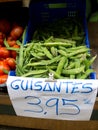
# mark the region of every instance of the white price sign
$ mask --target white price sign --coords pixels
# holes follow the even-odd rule
[[[14,76],[9,76],[7,82],[7,86],[8,92],[14,108],[17,115],[22,116],[40,118],[54,119],[69,120],[90,120],[96,98],[98,85],[98,80],[93,79],[89,80],[75,80],[66,79],[68,80],[63,79],[59,79],[53,82],[46,81],[46,79],[44,78],[26,78]]]

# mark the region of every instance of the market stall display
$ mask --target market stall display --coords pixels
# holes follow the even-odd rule
[[[91,68],[90,68],[95,59],[96,59],[96,56],[91,58],[90,52],[89,54],[88,51],[90,51],[90,46],[88,36],[87,26],[84,17],[83,18],[83,30],[85,35],[82,36],[86,36],[82,38],[84,39],[80,39],[80,37],[78,37],[80,42],[78,43],[83,43],[78,45],[80,46],[76,46],[76,44],[69,44],[69,40],[70,41],[74,43],[76,43],[76,41],[74,42],[73,39],[67,39],[67,46],[68,45],[66,49],[64,46],[64,42],[66,43],[65,41],[61,42],[61,46],[57,45],[60,39],[61,41],[61,37],[56,37],[49,35],[49,37],[48,38],[41,36],[43,37],[39,37],[38,31],[36,34],[36,29],[31,27],[35,27],[33,23],[32,25],[32,20],[30,20],[28,26],[26,34],[26,38],[25,44],[22,43],[19,49],[20,51],[18,52],[17,59],[17,64],[16,69],[13,74],[13,71],[10,71],[9,76],[9,80],[11,77],[11,81],[9,83],[8,87],[14,90],[12,95],[14,95],[14,92],[18,94],[16,94],[15,93],[16,98],[19,93],[18,99],[19,98],[20,99],[22,98],[22,94],[29,94],[31,93],[25,93],[29,86],[31,90],[33,89],[33,85],[32,80],[30,83],[32,83],[32,84],[29,84],[29,81],[27,80],[29,76],[33,79],[35,75],[35,79],[43,73],[43,70],[46,71],[47,68],[52,67],[54,67],[52,69],[56,68],[55,71],[57,73],[61,76],[61,71],[64,64],[62,66],[60,60],[51,66],[47,66],[46,61],[48,63],[51,65],[52,64],[51,60],[53,59],[54,60],[53,56],[59,56],[58,54],[62,55],[61,61],[64,61],[65,59],[65,53],[61,53],[63,52],[67,52],[67,57],[69,54],[68,61],[70,61],[70,55],[72,55],[73,60],[77,54],[76,53],[80,54],[79,51],[75,51],[73,55],[72,52],[74,49],[78,50],[79,48],[83,47],[83,51],[84,53],[84,48],[87,49],[87,57],[82,57],[82,60],[86,60],[84,59],[87,58],[86,61],[89,57],[89,63],[91,63],[85,67],[89,68],[91,70],[93,69]],[[33,118],[16,116],[16,112],[12,112],[13,118],[11,116],[10,120],[6,120],[6,123],[11,125],[12,124],[10,121],[14,120],[13,119],[17,122],[15,123],[14,121],[13,126],[15,126],[18,124],[21,128],[24,124],[24,127],[28,127],[30,128],[32,127],[38,129],[53,129],[55,128],[59,130],[60,129],[69,129],[74,126],[75,127],[74,123],[81,125],[81,127],[80,129],[84,127],[83,123],[90,127],[91,121],[89,125],[89,122],[74,122],[70,121],[66,122],[64,119],[64,121],[56,120],[57,121],[53,120],[42,119],[38,118],[39,119]],[[91,79],[90,81],[91,83],[91,80],[95,81],[96,77],[96,73],[92,72],[91,71],[86,77],[87,79]],[[28,62],[28,61],[32,62],[27,64],[36,64],[38,65],[31,66],[26,65],[24,68],[24,63]],[[31,73],[27,74],[29,68],[29,66],[32,71],[32,68],[35,69],[32,73],[34,74],[32,76]],[[68,12],[69,15],[70,13],[72,17],[73,16],[78,13],[73,12],[73,8],[71,13]],[[56,77],[52,79],[53,81],[58,80],[61,78],[57,76],[59,75],[54,75],[58,77]],[[42,54],[42,53],[45,55],[37,55],[39,51],[39,46],[41,47],[40,50],[43,50],[39,53]],[[21,85],[20,85],[15,82],[14,81],[18,78],[19,78],[18,81],[21,82]],[[16,90],[21,89],[25,91],[21,94]],[[78,64],[77,65],[78,61],[76,60],[75,64],[76,63],[74,67],[79,67],[80,63]],[[74,78],[74,75],[73,74],[69,76],[73,81]],[[35,87],[41,87],[37,89],[39,90],[42,87],[38,84],[36,84]],[[48,107],[53,106],[49,104],[49,101],[46,102],[46,103]],[[42,104],[39,103],[41,102],[36,102],[39,104],[40,108],[43,108]],[[41,64],[37,62],[40,58],[41,61],[42,59]],[[45,78],[49,77],[48,76],[48,72],[46,77],[46,73],[44,73]],[[50,4],[50,8],[51,6],[53,8],[55,4]],[[54,104],[57,108],[59,103],[59,102],[55,104]],[[72,9],[72,6],[73,4],[69,2],[69,6],[70,5]],[[28,104],[29,104],[33,105],[32,104],[28,99]],[[47,114],[47,111],[44,111],[44,115]],[[40,101],[39,98],[35,98],[38,99],[34,101]],[[75,3],[74,5],[75,9],[77,6]],[[27,56],[25,62],[24,59],[25,59],[24,56]],[[39,122],[39,125],[36,124],[36,121]],[[43,68],[45,68],[44,69],[40,71],[38,70],[41,69]],[[28,76],[25,81],[25,75],[26,76]],[[21,61],[22,58],[22,61],[20,65],[19,62],[20,61]],[[4,123],[1,119],[1,123],[4,124]],[[8,104],[12,104],[12,102],[11,103],[7,102]],[[29,121],[29,123],[25,123],[27,122],[28,119]],[[23,79],[21,81],[21,79],[23,75]],[[11,96],[10,95],[10,101],[11,99],[12,101]],[[19,44],[22,42],[18,41]],[[77,1],[77,3],[79,2],[80,4],[80,1]],[[59,40],[58,41],[55,42],[55,40]],[[49,62],[48,62],[45,60],[49,60]],[[18,100],[21,102],[23,100]],[[69,53],[68,50],[71,50]],[[46,62],[43,62],[44,59]],[[70,78],[68,76],[68,81],[69,79]],[[24,81],[25,82],[27,83],[25,85]],[[56,90],[59,91],[59,88]],[[96,125],[93,127],[96,128]],[[31,16],[32,18],[32,14],[31,12]],[[32,59],[28,59],[32,57]],[[57,101],[57,97],[55,100]],[[63,102],[64,104],[64,100],[62,100]],[[2,103],[3,104],[1,100],[0,103]],[[19,108],[19,104],[17,107]],[[22,121],[24,122],[22,125]],[[97,124],[95,123],[97,122],[93,122],[93,123]],[[41,40],[38,39],[41,38]],[[91,72],[91,75],[88,75],[90,74]],[[45,90],[47,90],[46,87]],[[49,91],[51,89],[50,87]],[[5,98],[4,98],[5,100],[7,99]],[[55,111],[58,112],[58,111],[59,110]],[[6,119],[8,119],[7,116]],[[63,7],[65,6],[64,4]],[[83,7],[82,5],[81,8]],[[76,29],[77,31],[77,26]],[[32,34],[34,33],[35,35]],[[66,39],[62,39],[65,40],[66,40]],[[24,70],[25,67],[25,72]],[[47,82],[45,82],[46,83],[47,85]],[[27,97],[28,98],[30,95]],[[62,123],[62,128],[61,126]],[[34,32],[35,30],[35,34]],[[34,38],[35,36],[35,40]],[[54,43],[54,47],[53,45]],[[30,55],[29,53],[30,51]],[[22,67],[23,65],[23,69]],[[18,71],[17,69],[18,67]],[[10,90],[9,93],[10,94]]]

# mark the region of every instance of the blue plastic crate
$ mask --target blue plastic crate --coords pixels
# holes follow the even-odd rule
[[[29,19],[25,37],[24,44],[25,44],[31,41],[32,39],[33,34],[36,29],[37,26],[45,23],[50,23],[56,20],[60,19],[64,17],[71,17],[71,18],[75,17],[82,18],[82,21],[85,34],[85,42],[86,46],[90,48],[90,45],[88,37],[88,31],[86,17],[86,0],[41,0],[43,1],[37,0],[35,1],[31,0],[29,7]],[[91,73],[90,75],[90,79],[96,79],[96,73]]]
[[[33,2],[33,0],[32,0],[29,7],[29,12],[30,20],[36,21],[34,22],[37,23],[50,22],[56,19],[61,18],[66,16],[69,17],[73,17],[77,15],[78,16],[83,16],[81,17],[85,16],[85,0],[43,0],[39,2]]]
[[[36,0],[36,2],[35,2],[32,0],[31,1],[29,7],[29,20],[27,29],[26,36],[24,44],[25,44],[31,40],[32,38],[32,36],[36,28],[39,24],[42,24],[48,22],[53,22],[55,20],[65,17],[73,17],[77,16],[78,17],[82,17],[83,19],[83,23],[85,23],[86,17],[86,0],[45,0],[39,1],[41,0]],[[89,46],[89,45],[86,41],[87,46]]]

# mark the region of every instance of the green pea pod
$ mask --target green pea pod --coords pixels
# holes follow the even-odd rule
[[[75,67],[75,62],[70,62],[66,69],[71,69]]]
[[[67,57],[68,56],[67,52],[66,52],[63,50],[58,50],[58,54],[59,53],[62,55]]]
[[[75,75],[70,75],[70,79],[75,79]]]
[[[22,67],[23,66],[24,54],[23,56],[24,52],[24,48],[22,44],[20,47],[19,54],[19,63],[18,64]]]
[[[19,65],[21,64],[17,64],[16,67],[16,75],[21,76],[25,73],[24,72],[23,70],[24,70],[22,66]]]
[[[66,60],[66,57],[65,56],[61,57],[61,58],[58,64],[56,72],[57,74],[61,75],[62,71],[63,68]]]
[[[45,44],[46,43],[53,41],[54,37],[53,39],[53,36],[51,36],[45,40]]]
[[[80,59],[76,59],[75,62],[75,68],[79,68],[80,66]]]
[[[26,77],[38,74],[46,73],[48,70],[33,70],[29,72],[22,75],[24,77]]]
[[[54,70],[58,67],[55,65],[47,65],[49,66],[44,65],[42,66],[34,66],[34,69],[38,69],[36,70],[43,69],[54,69]]]
[[[69,53],[68,56],[69,57],[82,53],[87,52],[87,54],[90,49],[88,48],[83,49],[85,48],[81,49],[80,49],[76,51]]]
[[[34,44],[32,43],[30,44],[28,44],[24,45],[24,49],[25,47],[24,51],[24,55],[25,59],[28,57],[30,57],[30,53],[32,49]]]
[[[86,66],[86,70],[90,68],[90,67],[93,63],[95,60],[97,56],[96,54],[95,56],[90,59],[87,59],[87,57],[84,61],[84,62]]]
[[[49,72],[52,73],[53,73],[54,77],[54,78],[58,79],[62,79],[65,78],[59,75],[59,74],[54,71],[50,69],[49,68]]]
[[[68,58],[66,56],[66,60],[64,65],[64,69],[66,69],[68,65]]]
[[[71,46],[69,47],[74,46],[72,45],[76,43],[74,42],[75,43],[68,42],[70,43],[57,42],[50,42],[48,43],[44,43],[45,46],[63,46],[67,47]]]
[[[72,40],[79,41],[81,41],[83,38],[84,37],[78,36],[72,36]]]
[[[60,55],[56,57],[55,57],[50,60],[42,60],[38,62],[29,63],[25,65],[25,69],[27,66],[33,66],[46,65],[50,65],[51,64],[59,61],[61,56]]]
[[[65,51],[66,52],[70,49],[65,48],[67,47],[62,46],[58,46],[59,49]]]
[[[47,75],[45,74],[36,74],[31,77],[36,78],[48,78],[48,73]]]
[[[89,69],[85,71],[84,74],[83,74],[79,77],[77,78],[81,79],[85,79],[89,77],[87,76],[91,75],[89,74],[95,71],[93,69]]]
[[[75,25],[75,30],[74,28],[73,36],[78,36],[78,27],[79,26]]]
[[[36,58],[34,59],[39,59],[39,60],[43,58],[44,57],[39,56],[37,53],[33,52],[30,54],[34,57]]]
[[[76,51],[80,49],[85,49],[86,48],[85,44],[84,46],[83,45],[79,46],[72,47],[66,50],[69,52],[73,52]]]
[[[54,38],[55,42],[59,42],[66,43],[70,43],[74,44],[77,43],[73,40],[66,39],[62,38]]]
[[[82,67],[72,69],[66,70],[68,69],[64,70],[64,68],[62,72],[64,74],[66,74],[72,75],[80,73],[84,71],[85,66],[80,66]]]
[[[85,59],[87,56],[87,51],[86,53],[82,53],[74,56],[69,57],[69,58],[74,60],[77,59]]]
[[[53,56],[57,56],[58,55],[57,48],[56,49],[53,45],[51,48],[52,49],[50,49]]]
[[[44,57],[46,55],[44,53],[40,52],[38,52],[37,55],[41,57]]]
[[[97,57],[97,55],[96,55],[90,59],[89,66],[91,66]]]
[[[53,57],[49,50],[45,47],[43,47],[44,54],[50,59],[54,58]]]

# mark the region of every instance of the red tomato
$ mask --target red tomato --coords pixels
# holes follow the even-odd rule
[[[16,67],[16,63],[14,58],[8,57],[10,58],[6,58],[5,60],[5,63],[9,66],[11,70],[15,70]]]
[[[8,73],[10,71],[10,67],[3,61],[0,61],[0,75],[2,75]]]
[[[12,46],[15,48],[20,48],[20,46],[16,44]]]
[[[6,49],[8,48],[4,47],[0,47],[0,58],[6,58],[10,57],[10,51]]]
[[[21,36],[23,32],[23,27],[16,25],[18,26],[16,26],[11,30],[10,35],[12,38],[16,40],[21,37]]]
[[[12,52],[11,50],[11,57],[15,59],[16,59],[17,53],[17,52],[13,50]],[[16,44],[17,45],[11,46],[15,48],[20,48],[20,46]]]
[[[7,39],[7,41],[10,41],[15,40],[10,36],[8,36]]]
[[[4,84],[7,80],[8,76],[7,74],[3,74],[5,75],[0,75],[0,84]]]
[[[16,51],[11,51],[11,57],[15,59],[16,59],[17,53]]]
[[[13,46],[16,45],[16,41],[14,40],[7,40],[8,43],[11,48]]]

